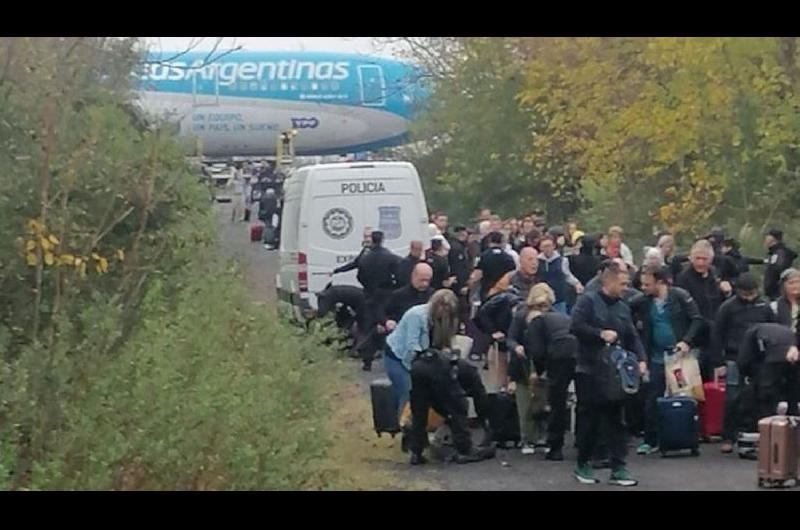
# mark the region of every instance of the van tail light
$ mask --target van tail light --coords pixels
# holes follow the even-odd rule
[[[302,293],[308,293],[308,273],[307,258],[306,253],[298,252],[297,258],[298,268],[298,274],[297,278],[299,291]]]

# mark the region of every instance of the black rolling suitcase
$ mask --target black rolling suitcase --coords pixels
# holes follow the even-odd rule
[[[521,439],[519,421],[515,397],[511,394],[501,392],[497,393],[488,394],[489,418],[489,422],[493,437],[493,441],[497,442],[499,446],[518,445]]]
[[[690,451],[693,456],[699,456],[699,427],[697,403],[693,398],[680,396],[658,398],[657,405],[659,449],[662,456],[666,456],[668,452],[683,451]]]
[[[277,240],[277,231],[276,227],[268,223],[264,228],[263,239],[264,244],[272,246],[276,246]]]
[[[383,433],[389,433],[394,437],[400,430],[398,415],[398,403],[390,380],[386,378],[381,378],[373,381],[370,385],[371,398],[374,428],[379,437]]]

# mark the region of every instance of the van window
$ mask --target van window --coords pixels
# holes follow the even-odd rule
[[[381,206],[378,208],[379,216],[378,229],[383,232],[386,240],[394,240],[399,239],[402,235],[402,225],[401,206]]]

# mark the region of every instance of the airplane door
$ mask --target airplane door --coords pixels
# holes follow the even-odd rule
[[[192,80],[193,78],[193,106],[219,106],[219,79],[218,70],[219,66],[216,62],[204,68],[193,71]]]
[[[386,101],[386,86],[381,66],[377,65],[359,65],[358,69],[360,81],[361,101],[364,106],[384,106]]]

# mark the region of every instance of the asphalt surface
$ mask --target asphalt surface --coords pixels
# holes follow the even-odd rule
[[[404,464],[397,465],[395,470],[400,476],[419,477],[440,484],[444,489],[470,491],[515,490],[533,491],[550,490],[589,491],[596,490],[644,490],[677,491],[757,490],[756,462],[742,459],[735,455],[724,455],[719,452],[719,444],[703,444],[700,457],[678,456],[663,458],[659,455],[640,456],[635,454],[635,448],[631,447],[628,462],[630,471],[640,483],[636,488],[623,488],[607,485],[609,470],[597,470],[596,475],[602,482],[597,485],[580,485],[572,476],[576,453],[569,434],[563,462],[546,462],[543,455],[523,456],[518,449],[498,450],[496,459],[462,465],[433,461],[425,466],[411,467]],[[248,223],[230,223],[230,205],[218,205],[221,251],[241,264],[248,285],[266,302],[275,303],[275,276],[278,264],[278,254],[274,251],[267,251],[261,244],[249,242]],[[374,379],[385,376],[382,361],[375,361],[372,372],[361,372],[359,360],[352,360],[352,367],[359,375],[365,401],[369,399],[369,383]],[[372,422],[371,418],[364,418],[364,422]]]

